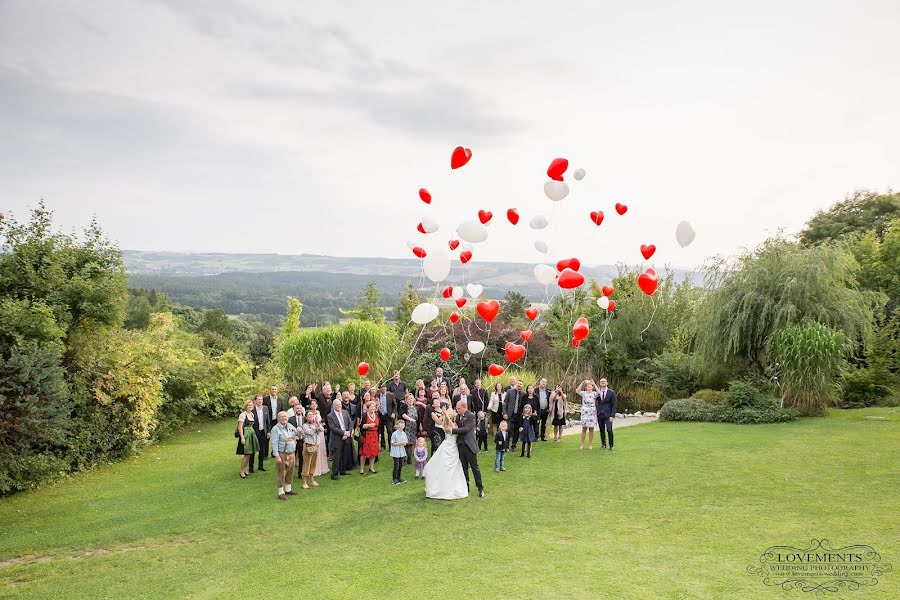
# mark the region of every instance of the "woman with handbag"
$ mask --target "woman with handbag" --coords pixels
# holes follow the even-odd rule
[[[249,466],[252,464],[254,454],[260,451],[258,440],[253,428],[255,420],[254,421],[253,410],[254,402],[250,400],[245,401],[244,410],[239,416],[234,434],[238,441],[236,454],[242,456],[240,475],[241,478],[246,478]]]
[[[319,435],[323,433],[324,429],[319,421],[317,422],[318,411],[313,410],[306,411],[305,421],[301,428],[303,442],[302,453],[302,457],[303,465],[302,470],[303,488],[308,490],[310,486],[315,487],[319,485],[314,479],[316,463],[319,452]]]

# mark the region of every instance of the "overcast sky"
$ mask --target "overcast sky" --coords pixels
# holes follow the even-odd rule
[[[406,240],[443,245],[459,223],[485,208],[495,213],[487,242],[475,248],[475,259],[540,261],[574,255],[589,263],[639,262],[642,242],[659,246],[654,261],[689,266],[757,243],[781,228],[795,233],[817,209],[827,207],[855,189],[900,189],[900,4],[894,0],[711,2],[420,2],[256,2],[232,0],[0,0],[0,208],[23,216],[43,196],[66,228],[85,224],[93,214],[122,248],[150,250],[303,253],[355,256],[411,257]],[[567,199],[553,204],[543,194],[547,165],[557,155],[588,172]],[[684,218],[695,225],[697,240],[684,250],[674,242],[674,226]],[[449,169],[450,152],[459,144],[473,149],[472,162],[456,172]],[[442,230],[426,241],[414,228],[426,213],[440,222]],[[540,233],[527,227],[536,212],[545,213],[552,225]],[[507,208],[517,207],[523,218],[515,228],[504,219]],[[417,199],[422,185],[435,195],[431,207]],[[592,209],[607,213],[600,228],[588,220]],[[538,238],[552,247],[547,258],[532,247]],[[616,201],[630,206],[623,218],[612,211]]]

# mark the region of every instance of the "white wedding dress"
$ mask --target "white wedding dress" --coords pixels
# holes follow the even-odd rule
[[[427,498],[451,500],[468,497],[468,490],[458,450],[455,434],[448,434],[445,439],[434,453],[426,465],[424,470],[426,494]]]

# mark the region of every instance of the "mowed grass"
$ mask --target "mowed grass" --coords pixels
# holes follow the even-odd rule
[[[373,598],[779,598],[806,596],[766,586],[745,570],[768,545],[806,545],[812,538],[830,540],[833,545],[870,544],[895,566],[874,588],[853,593],[854,598],[900,598],[900,533],[898,529],[900,409],[831,411],[827,417],[775,425],[752,426],[688,423],[655,423],[619,429],[615,453],[578,451],[578,439],[569,435],[562,444],[538,443],[531,461],[510,454],[507,473],[493,473],[493,453],[479,455],[488,497],[451,502],[425,500],[422,482],[391,486],[389,460],[381,459],[378,475],[351,475],[336,483],[323,478],[321,487],[284,502],[276,501],[272,471],[240,481],[231,421],[197,427],[132,459],[42,489],[0,500],[0,597],[45,598],[260,598],[264,597]]]

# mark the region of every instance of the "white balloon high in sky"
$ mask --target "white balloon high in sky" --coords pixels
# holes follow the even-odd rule
[[[677,242],[679,243],[681,247],[685,247],[692,243],[695,238],[695,232],[691,224],[686,221],[682,221],[677,225],[675,234]]]
[[[532,229],[539,230],[546,228],[548,226],[549,222],[546,216],[541,213],[537,214],[530,220],[529,225]]]
[[[478,219],[473,219],[460,224],[457,229],[457,233],[462,240],[471,243],[480,243],[486,241],[488,237],[488,230]]]
[[[568,196],[570,190],[568,185],[565,181],[548,180],[544,185],[544,190],[545,194],[551,201],[558,202],[562,200]]]
[[[415,307],[411,315],[412,321],[417,324],[424,325],[432,321],[438,317],[439,313],[439,308],[434,304],[423,302]]]
[[[432,281],[436,283],[444,281],[450,273],[451,266],[450,257],[448,251],[442,247],[429,250],[423,261],[423,269],[427,277]]]

